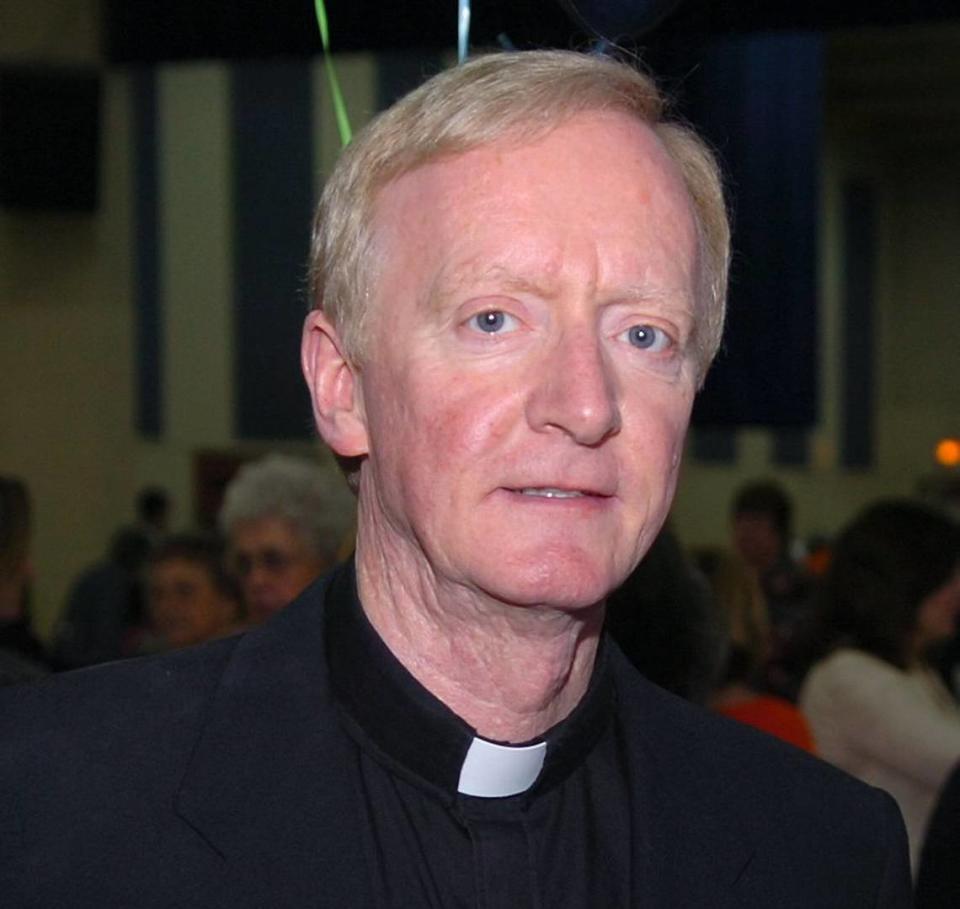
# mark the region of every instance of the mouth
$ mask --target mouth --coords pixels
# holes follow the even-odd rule
[[[528,486],[516,488],[509,488],[508,491],[514,494],[533,499],[560,501],[579,500],[603,500],[611,497],[607,494],[589,489],[553,487],[545,486],[541,487]]]
[[[543,487],[528,487],[517,490],[521,495],[551,499],[564,499],[581,498],[590,494],[580,490],[566,490],[557,488]]]

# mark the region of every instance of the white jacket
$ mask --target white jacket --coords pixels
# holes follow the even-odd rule
[[[813,667],[804,683],[799,703],[811,726],[819,755],[865,782],[887,791],[897,802],[905,819],[914,871],[929,819],[939,792],[952,768],[960,761],[960,709],[938,677],[929,668],[902,671],[877,657],[855,649],[839,649]]]

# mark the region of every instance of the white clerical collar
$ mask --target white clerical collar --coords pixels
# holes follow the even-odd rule
[[[516,795],[529,789],[536,781],[544,764],[547,748],[546,741],[524,746],[510,746],[497,744],[474,736],[461,768],[457,792],[465,795],[494,798]]]

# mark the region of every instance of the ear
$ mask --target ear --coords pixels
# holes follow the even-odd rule
[[[304,324],[301,353],[302,368],[311,397],[315,422],[320,435],[337,455],[344,457],[358,457],[368,454],[368,435],[359,378],[354,367],[345,353],[338,333],[322,311],[314,310],[308,314]]]

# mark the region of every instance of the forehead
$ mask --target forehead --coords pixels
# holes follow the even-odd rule
[[[432,289],[497,271],[522,277],[528,272],[546,282],[567,263],[589,257],[599,258],[597,281],[632,279],[696,285],[699,266],[697,226],[688,192],[678,169],[651,128],[632,117],[618,112],[582,112],[536,140],[524,142],[508,138],[415,168],[384,187],[378,197],[374,217],[375,246],[381,258],[380,269],[392,294],[400,281],[407,285],[428,278]]]
[[[151,576],[156,579],[172,580],[177,579],[210,579],[210,569],[204,562],[182,556],[173,556],[154,563],[151,567]]]
[[[262,517],[238,521],[231,530],[230,535],[231,546],[235,549],[252,549],[273,546],[281,549],[295,546],[301,543],[301,536],[294,524],[288,519],[278,515],[266,515]]]

